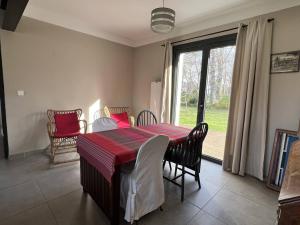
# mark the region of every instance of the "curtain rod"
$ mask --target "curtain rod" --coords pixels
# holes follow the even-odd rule
[[[177,41],[171,42],[171,44],[174,44],[187,41],[190,40],[196,39],[199,38],[213,35],[226,32],[238,29],[240,27],[233,27],[235,28],[231,28],[224,30],[211,33],[198,36],[194,37],[181,40]],[[270,18],[269,20],[268,18],[268,22],[270,22],[274,21],[274,18]],[[244,24],[241,26],[246,27],[249,25]],[[164,44],[160,45],[164,47],[166,45]]]

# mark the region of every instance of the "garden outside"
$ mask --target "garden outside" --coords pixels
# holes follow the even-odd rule
[[[227,126],[228,118],[228,109],[223,109],[212,108],[205,110],[204,121],[209,125],[209,130],[203,146],[203,154],[219,159],[219,160],[223,160],[224,149],[225,143]],[[180,108],[179,125],[186,127],[192,128],[195,126],[197,117],[197,107],[187,106],[188,107],[182,106]]]

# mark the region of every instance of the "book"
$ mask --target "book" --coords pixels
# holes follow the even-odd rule
[[[283,133],[282,132],[280,141],[281,143],[279,151],[279,157],[278,161],[276,177],[275,181],[275,185],[279,186],[279,180],[282,172],[281,168],[282,158],[286,142],[286,135],[287,137],[286,133]]]
[[[298,140],[299,140],[299,137],[297,136],[292,135],[288,135],[287,137],[286,146],[284,151],[284,155],[282,157],[281,170],[282,168],[281,176],[279,180],[279,185],[281,186],[285,172],[288,161],[289,154],[293,143]]]

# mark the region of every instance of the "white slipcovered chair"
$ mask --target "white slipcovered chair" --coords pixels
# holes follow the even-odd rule
[[[107,117],[102,117],[95,120],[92,125],[92,131],[95,132],[99,132],[109,130],[117,129],[118,127],[117,123],[112,119]]]
[[[125,209],[125,220],[132,223],[138,220],[143,216],[160,207],[164,203],[165,199],[164,193],[163,174],[162,166],[163,158],[169,142],[168,136],[158,135],[153,137],[143,144],[139,149],[134,167],[131,171],[125,168],[122,168],[121,177],[121,207]]]

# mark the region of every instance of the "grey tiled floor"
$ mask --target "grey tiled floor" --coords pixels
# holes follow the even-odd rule
[[[10,161],[0,160],[0,225],[95,225],[105,225],[110,223],[91,198],[83,193],[80,184],[80,174],[78,162],[53,167],[49,165],[48,156],[41,154],[37,154],[24,159],[18,159]],[[242,178],[222,171],[221,166],[203,160],[201,171],[202,190],[198,191],[197,184],[192,177],[187,178],[185,202],[180,203],[180,192],[179,188],[169,183],[165,183],[166,201],[162,212],[158,210],[145,216],[140,220],[139,224],[144,225],[158,224],[169,225],[270,225],[275,224],[278,194],[266,188],[264,184],[250,177]]]

